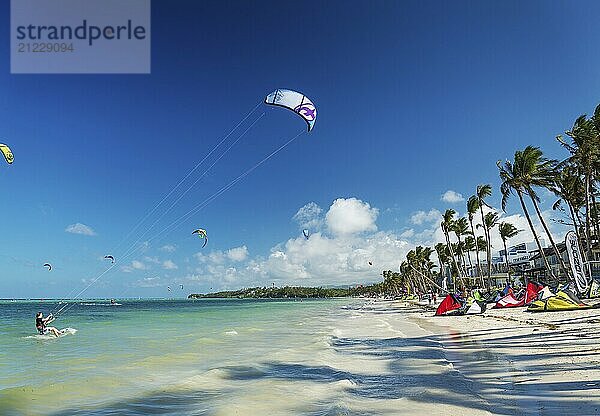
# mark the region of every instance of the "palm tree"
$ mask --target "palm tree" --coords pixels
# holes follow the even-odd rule
[[[568,269],[557,247],[553,237],[541,212],[539,205],[540,200],[533,188],[536,187],[542,187],[549,190],[553,189],[557,172],[556,167],[558,163],[556,160],[545,159],[542,152],[538,147],[528,146],[520,153],[520,162],[522,179],[526,192],[531,200],[539,220],[547,235],[554,252],[559,262],[560,267],[567,276]],[[515,164],[517,154],[515,152]]]
[[[442,243],[438,243],[433,247],[437,253],[438,260],[439,264],[439,269],[440,281],[443,281],[446,277],[444,274],[445,267],[444,266],[449,263],[449,255],[446,244]]]
[[[498,223],[498,219],[499,217],[497,213],[493,212],[487,212],[484,216],[483,224],[478,224],[476,228],[483,228],[486,235],[490,236],[489,240],[488,238],[486,249],[488,253],[491,253],[492,246],[491,243],[491,231]],[[488,266],[488,270],[491,270],[491,254],[488,258],[490,262]]]
[[[585,234],[587,243],[587,250],[588,258],[591,258],[591,226],[594,226],[597,240],[600,234],[597,217],[592,218],[592,203],[595,207],[595,199],[594,184],[597,180],[600,169],[600,105],[595,108],[594,115],[589,119],[585,114],[579,117],[575,122],[572,128],[565,133],[573,140],[570,144],[566,143],[561,135],[557,136],[557,140],[572,154],[568,160],[579,169],[583,177],[584,186],[585,210],[586,214],[585,221]]]
[[[471,232],[474,238],[476,238],[473,221],[474,215],[479,209],[479,200],[477,196],[473,195],[468,199],[467,203],[467,207],[468,219],[470,224]],[[483,279],[483,275],[479,255],[479,250],[475,250],[476,256],[477,267],[478,275],[481,279],[483,285],[485,286]]]
[[[447,209],[443,215],[443,220],[441,224],[442,231],[443,231],[446,239],[446,243],[453,264],[463,285],[462,276],[460,269],[456,260],[450,239],[450,234],[449,234],[453,227],[454,220],[454,216],[456,213],[456,211],[452,209]]]
[[[475,250],[476,244],[475,239],[472,235],[468,235],[467,237],[466,235],[464,242],[463,241],[464,249],[467,253],[467,257],[469,262],[469,266],[472,271],[473,266],[471,256],[471,251]]]
[[[559,210],[564,212],[564,208],[562,208],[563,202],[569,210],[568,214],[574,226],[577,237],[581,246],[587,249],[583,252],[588,255],[584,257],[590,258],[591,243],[586,238],[585,245],[581,235],[581,230],[585,228],[579,214],[581,209],[585,206],[585,196],[582,192],[584,187],[580,174],[578,172],[578,167],[567,161],[561,164],[561,170],[555,178],[555,186],[550,190],[559,198],[552,206],[553,210]]]
[[[515,226],[510,223],[506,222],[499,223],[499,233],[501,237],[503,242],[504,250],[506,261],[507,273],[509,268],[508,256],[507,245],[506,243],[507,239],[511,238],[515,236],[520,232]]]
[[[478,185],[476,189],[476,195],[478,202],[482,223],[483,225],[485,222],[484,217],[483,206],[488,206],[489,207],[485,201],[485,198],[491,196],[492,188],[490,184],[484,184],[482,185]],[[486,227],[484,227],[484,236],[486,240],[487,266],[487,272],[488,282],[492,281],[491,280],[491,246],[490,237],[487,231]]]
[[[522,152],[518,150],[515,154],[515,159],[514,163],[507,160],[502,166],[502,161],[498,161],[497,164],[502,182],[500,189],[502,194],[502,209],[506,213],[506,205],[511,194],[515,193],[518,197],[523,211],[533,235],[542,259],[546,270],[554,281],[556,279],[546,257],[545,253],[542,247],[537,233],[534,227],[523,197],[527,190],[523,177],[523,169]]]
[[[476,250],[479,251],[486,251],[487,249],[487,243],[484,237],[480,236],[477,236],[476,241]]]
[[[452,230],[457,237],[459,243],[461,260],[462,264],[464,264],[464,248],[461,237],[469,234],[468,220],[464,217],[459,217],[453,224]]]

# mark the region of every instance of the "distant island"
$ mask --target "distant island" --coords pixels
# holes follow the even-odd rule
[[[279,287],[259,287],[247,288],[231,291],[225,291],[203,294],[190,294],[187,299],[212,298],[237,298],[241,299],[246,298],[262,299],[271,298],[281,299],[288,298],[323,298],[346,297],[369,295],[373,294],[373,288],[379,285],[368,286],[356,285],[356,286],[332,288],[291,286]]]

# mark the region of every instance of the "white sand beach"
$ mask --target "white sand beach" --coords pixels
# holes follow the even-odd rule
[[[563,415],[572,412],[578,415],[600,415],[600,351],[598,327],[600,320],[600,309],[541,313],[526,312],[525,308],[501,309],[489,309],[482,315],[443,317],[433,317],[433,310],[398,302],[389,306],[409,315],[411,320],[430,333],[431,339],[442,343],[446,358],[451,362],[454,369],[471,382],[473,394],[486,402],[493,414],[508,415]]]

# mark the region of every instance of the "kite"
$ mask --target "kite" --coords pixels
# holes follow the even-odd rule
[[[106,259],[110,259],[111,260],[111,264],[114,264],[115,262],[115,260],[113,256],[111,255],[107,255],[103,257]]]
[[[50,271],[52,270],[52,265],[48,263],[46,263],[42,266],[45,267],[47,267],[49,272]]]
[[[265,103],[268,105],[280,106],[288,109],[294,112],[304,119],[308,126],[308,133],[312,130],[316,121],[317,111],[312,101],[307,97],[301,93],[292,90],[284,89],[277,89],[265,98]]]
[[[0,151],[4,156],[8,164],[12,164],[14,160],[14,157],[12,152],[9,147],[5,144],[1,144],[0,142]]]
[[[199,234],[197,235],[201,238],[204,238],[204,243],[202,247],[204,248],[206,245],[208,241],[208,237],[205,229],[197,229],[193,231],[192,234]]]
[[[308,240],[310,235],[309,230],[305,229],[303,230],[303,234],[306,240]]]

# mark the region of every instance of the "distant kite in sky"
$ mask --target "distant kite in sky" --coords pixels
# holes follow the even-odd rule
[[[208,237],[205,229],[197,229],[193,231],[192,234],[199,234],[197,235],[201,238],[204,238],[204,243],[202,247],[204,248],[206,245],[208,241]]]
[[[371,267],[373,264],[370,260],[368,263]]]
[[[4,156],[8,164],[12,164],[14,160],[14,157],[12,152],[9,147],[5,144],[1,144],[0,142],[0,151]]]
[[[303,234],[306,240],[308,240],[310,235],[309,230],[305,229],[303,230]]]
[[[45,267],[47,267],[49,272],[50,271],[52,270],[52,265],[48,263],[46,263],[42,266]]]
[[[115,260],[113,256],[111,255],[107,255],[103,257],[106,259],[110,259],[111,260],[111,264],[114,264],[115,262]]]
[[[283,107],[295,112],[297,114],[304,119],[308,126],[308,133],[312,130],[316,121],[317,111],[312,101],[302,93],[286,89],[277,89],[265,98],[265,104]]]

